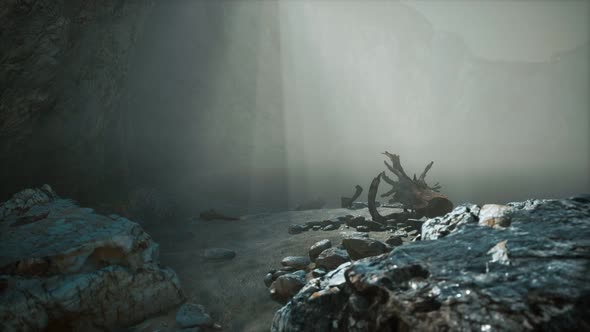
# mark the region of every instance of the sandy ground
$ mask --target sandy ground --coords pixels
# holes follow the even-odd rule
[[[161,255],[161,263],[174,269],[179,276],[188,301],[204,305],[209,311],[213,319],[221,325],[223,331],[269,331],[274,313],[281,305],[271,300],[262,280],[269,269],[280,267],[280,262],[283,257],[291,255],[306,255],[310,246],[319,240],[330,239],[334,246],[340,244],[344,233],[355,231],[342,226],[339,230],[329,231],[309,231],[294,235],[288,234],[288,226],[293,223],[303,223],[307,221],[332,219],[349,214],[370,217],[367,209],[358,210],[336,209],[306,210],[244,216],[238,221],[201,221],[197,219],[156,226],[145,225],[145,228],[160,245]],[[175,310],[164,315],[147,321],[132,329],[136,331],[175,331],[179,329],[174,320]],[[231,249],[238,254],[233,260],[217,262],[206,261],[201,256],[204,249],[217,247]],[[386,239],[390,233],[385,232],[371,232],[370,236],[377,239]],[[383,209],[382,213],[391,213],[392,209]]]

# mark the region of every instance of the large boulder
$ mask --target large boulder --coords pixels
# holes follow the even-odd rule
[[[114,215],[108,217],[94,213],[92,209],[78,207],[73,201],[59,198],[48,185],[38,189],[28,189],[14,195],[12,199],[0,205],[0,317],[4,331],[32,331],[50,329],[87,330],[93,326],[99,326],[110,329],[135,323],[161,311],[169,309],[184,300],[179,281],[174,271],[159,266],[158,255],[158,246],[139,225],[125,218]]]
[[[478,225],[474,207],[456,209],[433,225],[442,226],[441,220],[446,220],[455,227],[444,234],[436,235],[437,240],[413,242],[396,248],[389,254],[363,259],[339,271],[310,281],[290,302],[276,313],[272,327],[272,331],[387,331],[394,330],[435,331],[519,331],[528,330],[569,331],[588,330],[590,326],[590,272],[590,196],[580,196],[569,199],[538,201],[534,204],[510,204],[510,225],[497,228]]]

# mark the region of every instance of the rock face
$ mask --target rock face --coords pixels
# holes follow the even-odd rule
[[[345,268],[309,282],[290,302],[275,314],[272,331],[380,331],[403,330],[430,331],[435,330],[458,331],[587,330],[590,326],[590,273],[590,196],[580,196],[569,199],[537,201],[531,204],[511,203],[510,226],[501,229],[478,225],[478,207],[459,207],[444,217],[426,221],[425,227],[434,227],[426,233],[438,240],[420,241],[397,247],[389,254],[360,260]]]
[[[93,326],[100,326],[108,329],[133,324],[151,315],[170,308],[184,300],[179,281],[174,271],[158,266],[158,246],[139,225],[124,218],[114,215],[108,217],[96,214],[91,209],[79,207],[71,201],[57,197],[50,187],[46,185],[41,188],[24,190],[0,206],[0,316],[4,331],[29,331],[55,329],[87,330]]]
[[[0,134],[2,138],[0,145],[0,200],[4,200],[24,185],[30,185],[48,180],[64,193],[80,198],[97,191],[106,182],[116,184],[125,173],[126,161],[123,138],[127,137],[125,109],[119,102],[123,99],[132,50],[143,29],[145,19],[152,7],[153,0],[137,1],[106,0],[98,2],[84,1],[35,0],[31,1],[0,1],[0,18],[3,32],[0,37],[3,53],[0,63]]]

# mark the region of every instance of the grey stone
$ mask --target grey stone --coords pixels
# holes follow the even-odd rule
[[[301,273],[292,273],[279,276],[271,285],[269,290],[271,298],[276,301],[280,303],[284,303],[294,296],[306,283],[305,274],[302,270],[303,274],[302,276]]]
[[[309,250],[309,257],[312,262],[314,262],[321,252],[331,247],[332,245],[331,241],[329,239],[326,239],[319,241],[312,245]]]
[[[264,283],[266,287],[269,287],[272,283],[274,281],[273,278],[273,273],[270,272],[266,274],[264,278]]]
[[[346,238],[342,240],[342,245],[346,250],[349,256],[354,260],[372,256],[376,256],[384,253],[388,251],[387,247],[384,243],[377,240],[365,238]]]
[[[402,237],[394,235],[392,236],[391,236],[384,242],[387,244],[393,247],[399,246],[403,244],[403,242]]]
[[[198,326],[209,326],[213,324],[212,320],[210,316],[202,305],[190,303],[184,303],[178,310],[176,314],[176,321],[179,326],[183,328],[186,328]]]
[[[306,230],[305,229],[303,226],[297,224],[293,224],[288,227],[288,233],[291,234],[297,234],[301,233]]]
[[[320,253],[315,262],[319,268],[323,268],[327,270],[332,270],[344,263],[350,260],[348,253],[344,250],[339,248],[329,248]]]
[[[368,226],[362,225],[360,225],[356,227],[356,231],[361,232],[370,232],[370,228]]]
[[[307,268],[310,263],[310,262],[309,258],[302,256],[288,256],[284,258],[283,258],[281,262],[281,265],[294,268],[296,270],[302,269],[303,270]]]
[[[330,225],[325,226],[321,229],[324,231],[330,231],[335,230],[339,228],[339,225],[334,224],[330,224]]]

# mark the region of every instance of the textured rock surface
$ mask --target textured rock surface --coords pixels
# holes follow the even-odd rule
[[[71,201],[58,197],[46,184],[40,189],[28,189],[14,195],[12,199],[0,205],[0,316],[4,331],[19,331],[42,330],[48,328],[87,330],[92,326],[110,328],[132,324],[151,315],[170,308],[184,300],[177,275],[172,270],[158,266],[158,246],[139,225],[126,219],[115,215],[108,217],[96,214],[91,209],[79,207]]]
[[[306,283],[305,272],[303,271],[297,271],[297,272],[286,274],[281,275],[271,284],[270,289],[270,295],[272,299],[281,303],[284,303],[297,293]]]
[[[510,204],[514,209],[510,216],[510,226],[500,229],[478,226],[475,207],[460,207],[436,222],[425,222],[441,229],[444,221],[455,227],[445,233],[428,232],[438,240],[416,242],[395,248],[390,254],[364,259],[311,281],[285,306],[275,314],[272,331],[385,331],[407,329],[422,331],[443,330],[463,331],[586,330],[590,329],[590,273],[590,196],[581,196],[569,199],[536,201],[532,204]]]
[[[128,134],[119,102],[124,94],[130,54],[136,40],[143,28],[145,18],[152,6],[153,0],[66,1],[62,0],[33,0],[29,1],[0,1],[0,19],[2,26],[0,37],[3,52],[0,58],[0,148],[0,200],[4,200],[24,185],[34,185],[42,181],[49,181],[63,193],[79,198],[95,190],[107,180],[116,183],[120,178],[110,178],[111,172],[119,176],[125,173],[125,157],[123,140]]]
[[[317,267],[326,269],[327,270],[331,270],[336,268],[340,265],[350,260],[350,258],[345,250],[338,248],[328,248],[321,253],[317,258],[315,262]]]

